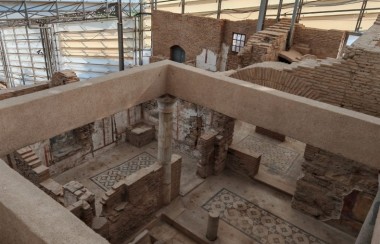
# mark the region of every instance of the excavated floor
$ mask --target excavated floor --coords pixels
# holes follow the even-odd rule
[[[219,237],[215,243],[348,243],[354,243],[354,239],[348,235],[318,221],[291,208],[291,195],[294,190],[297,177],[301,174],[301,166],[305,144],[289,138],[284,142],[279,142],[262,135],[255,133],[255,127],[237,120],[233,142],[234,146],[245,148],[257,153],[263,153],[262,161],[258,175],[253,180],[226,170],[220,176],[212,176],[204,180],[195,175],[197,160],[187,155],[175,152],[183,157],[181,180],[181,196],[157,213],[157,219],[163,212],[176,223],[173,226],[160,219],[154,226],[149,228],[150,234],[157,239],[167,241],[164,243],[198,243],[174,226],[179,226],[198,238],[205,240],[208,210],[220,210]],[[58,182],[63,184],[76,179],[96,195],[96,208],[98,216],[101,209],[99,201],[105,191],[119,180],[124,178],[143,167],[147,167],[154,162],[157,152],[157,141],[140,148],[124,143],[111,149],[81,165],[67,171],[54,178]]]
[[[287,194],[257,181],[246,178],[226,170],[221,175],[208,177],[206,181],[184,197],[178,198],[159,213],[164,213],[174,220],[177,225],[187,229],[191,234],[202,238],[206,241],[205,236],[207,225],[208,210],[216,209],[220,211],[219,233],[218,238],[214,243],[282,243],[308,243],[312,244],[327,243],[354,243],[354,238],[342,232],[311,217],[305,215],[291,208],[291,197]],[[177,243],[161,232],[159,226],[155,226],[150,231],[151,235],[171,240],[167,243]]]
[[[302,168],[301,169],[302,164],[305,160],[303,156],[306,144],[286,136],[286,140],[282,142],[257,133],[255,131],[255,126],[249,124],[241,121],[236,121],[233,142],[234,148],[242,148],[247,149],[255,154],[262,154],[262,156],[259,171],[255,178],[264,183],[270,185],[291,195],[293,195],[296,187],[296,181],[301,174]]]

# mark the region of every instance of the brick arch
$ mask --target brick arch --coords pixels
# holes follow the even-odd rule
[[[310,84],[304,82],[300,79],[284,71],[278,70],[268,67],[252,67],[250,68],[246,68],[233,73],[230,77],[253,83],[259,85],[271,88],[288,93],[295,95],[317,100],[319,99],[319,93],[312,88]]]

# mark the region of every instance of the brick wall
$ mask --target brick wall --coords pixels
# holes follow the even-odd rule
[[[229,74],[231,77],[242,80],[247,81],[260,85],[268,87],[282,91],[292,94],[305,97],[312,99],[319,100],[319,92],[312,89],[312,84],[307,81],[306,82],[289,73],[284,72],[280,69],[288,65],[281,63],[269,63],[266,66],[260,65],[253,67],[242,69],[234,73]],[[279,66],[279,70],[273,68],[274,65]]]
[[[226,62],[226,70],[238,68],[238,54],[231,51],[233,33],[245,34],[247,39],[256,32],[257,20],[244,20],[240,21],[220,20],[209,18],[188,15],[184,15],[161,11],[153,11],[152,18],[153,55],[149,61],[155,62],[170,58],[170,46],[178,45],[184,49],[186,53],[186,64],[194,65],[197,56],[201,54],[204,49],[211,51],[217,56],[216,66],[219,71],[222,67],[224,62]],[[275,20],[268,19],[264,24],[267,26],[274,24]],[[223,44],[227,47],[227,51],[223,48]],[[226,61],[222,56],[226,54]]]
[[[237,69],[238,65],[238,57],[236,52],[232,52],[231,48],[233,36],[233,33],[243,34],[246,35],[246,41],[252,35],[256,32],[257,22],[257,20],[252,20],[234,21],[226,20],[225,23],[225,27],[223,37],[223,42],[229,46],[229,49],[227,63],[227,70],[233,69]]]
[[[214,127],[219,129],[217,130],[208,130],[201,134],[197,141],[197,149],[199,153],[199,158],[197,166],[197,173],[200,177],[205,178],[211,175],[217,175],[221,173],[224,169],[226,164],[228,147],[231,145],[233,137],[234,125],[234,119],[224,115],[218,113],[214,119],[213,118]]]
[[[219,54],[222,41],[222,32],[224,21],[211,18],[207,18],[188,15],[184,15],[161,11],[154,11],[152,15],[152,34],[153,56],[163,56],[169,58],[170,56],[170,47],[177,45],[183,48],[186,53],[186,61],[195,60],[197,55],[201,53],[203,49],[208,49]]]
[[[378,98],[380,97],[380,84],[377,77],[380,73],[380,53],[370,51],[359,48],[348,47],[345,52],[344,59],[335,59],[329,58],[321,61],[315,60],[306,60],[289,65],[269,62],[252,66],[247,69],[243,69],[231,75],[232,77],[244,80],[249,81],[297,95],[314,99],[337,106],[379,117],[380,113],[380,103]]]
[[[342,41],[344,41],[346,35],[346,31],[336,30],[326,30],[306,27],[300,24],[296,25],[294,34],[293,45],[302,44],[307,44],[310,49],[310,54],[317,56],[319,58],[328,58],[326,57],[336,58],[340,49]]]
[[[286,41],[290,25],[289,19],[284,19],[280,22],[275,24],[269,27],[262,31],[256,33],[250,36],[243,49],[239,52],[238,57],[238,62],[240,67],[245,67],[255,63],[258,63],[266,61],[277,61],[279,52],[285,50],[286,46]]]
[[[123,240],[128,237],[144,224],[148,222],[154,217],[153,214],[163,206],[162,199],[163,167],[156,163],[147,168],[141,169],[124,180],[120,181],[113,186],[112,189],[106,192],[101,201],[102,206],[102,216],[106,217],[108,224],[108,235],[111,243],[119,243]],[[181,157],[177,155],[173,155],[172,160],[172,199],[179,195],[179,187],[181,172]]]
[[[232,43],[233,33],[237,33],[246,35],[246,40],[255,33],[256,33],[257,24],[258,20],[249,20],[235,21],[225,20],[225,25],[223,37],[223,43],[227,44],[229,47],[228,57],[227,62],[227,69],[225,70],[237,69],[238,67],[238,53],[234,52],[231,51],[231,47]],[[265,27],[268,27],[274,24],[275,24],[275,20],[271,19],[267,19],[265,22]]]

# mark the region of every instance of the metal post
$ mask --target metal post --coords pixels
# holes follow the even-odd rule
[[[363,0],[362,6],[360,10],[356,25],[355,30],[356,34],[357,33],[360,31],[362,19],[364,17],[364,13],[366,9],[367,1],[368,0]]]
[[[138,32],[137,27],[137,16],[134,16],[134,64],[137,65],[137,50],[138,52],[137,47],[137,30]]]
[[[268,4],[268,0],[261,0],[259,12],[258,23],[257,22],[257,27],[256,31],[259,32],[259,31],[263,30],[264,26],[265,19],[266,15],[267,6]]]
[[[301,14],[302,13],[303,1],[304,0],[300,0],[300,1],[297,13],[296,22],[297,23],[299,23]]]
[[[36,77],[34,63],[33,55],[31,49],[29,33],[27,26],[25,26],[26,39],[29,53],[30,57],[31,64],[32,68],[33,77],[34,79],[34,83],[36,83]]]
[[[292,17],[290,29],[287,40],[287,44],[286,47],[288,51],[292,45],[293,41],[294,31],[295,21],[297,16],[297,12],[299,3],[299,0],[295,0],[293,12]]]
[[[21,75],[21,83],[22,81],[23,85],[26,85],[25,80],[25,76],[23,70],[22,64],[20,56],[20,52],[19,48],[16,34],[15,29],[15,27],[12,27],[13,34],[15,46],[16,46],[17,57],[18,59],[19,67]]]
[[[143,65],[143,58],[144,40],[144,6],[143,0],[140,0],[140,7],[139,24],[139,65]]]
[[[47,79],[50,80],[53,74],[52,59],[51,54],[52,56],[52,46],[50,42],[49,33],[48,34],[49,29],[47,28],[40,28],[41,42],[42,42],[43,52],[45,63]],[[41,27],[44,27],[42,24]]]
[[[2,61],[4,73],[8,89],[9,88],[14,87],[14,82],[12,82],[12,76],[11,76],[8,64],[8,61],[6,57],[8,57],[7,53],[6,55],[6,50],[5,45],[3,42],[2,33],[0,29],[0,57]]]
[[[181,0],[181,13],[184,14],[185,12],[185,0]]]
[[[118,41],[119,59],[119,71],[125,70],[124,69],[124,58],[123,33],[123,29],[122,10],[122,0],[118,0],[117,11],[117,15],[118,21],[117,25],[118,29]]]
[[[278,23],[280,21],[282,8],[283,0],[279,0],[278,10],[276,20]]]
[[[218,6],[217,15],[217,19],[220,19],[221,9],[222,4],[222,0],[218,0]]]

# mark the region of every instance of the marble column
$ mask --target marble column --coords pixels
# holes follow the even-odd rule
[[[173,117],[173,106],[175,102],[175,98],[169,95],[165,95],[157,99],[158,104],[159,118],[158,144],[158,161],[163,167],[163,187],[162,191],[163,197],[163,203],[166,205],[171,202],[171,168],[172,146],[172,139]]]
[[[211,241],[215,241],[217,239],[217,235],[219,223],[219,218],[220,214],[218,211],[212,210],[214,211],[209,212],[207,229],[206,236],[207,239]]]

